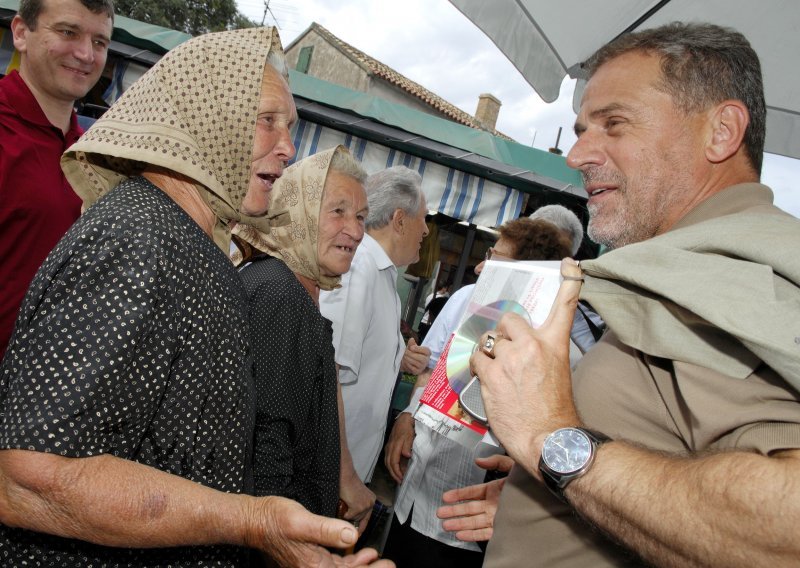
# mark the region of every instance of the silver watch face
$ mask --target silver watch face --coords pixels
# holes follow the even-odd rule
[[[588,436],[580,430],[573,428],[564,428],[555,431],[546,438],[542,450],[542,459],[550,469],[561,474],[567,474],[576,472],[582,469],[590,459],[592,454],[592,443]]]

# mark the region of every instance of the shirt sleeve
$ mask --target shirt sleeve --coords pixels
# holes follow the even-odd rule
[[[365,256],[354,261],[349,272],[342,278],[342,287],[320,296],[320,308],[322,315],[332,322],[333,334],[333,343],[336,355],[336,363],[340,366],[339,383],[346,384],[357,381],[361,363],[363,346],[374,312],[374,291],[377,282],[378,272]]]
[[[438,362],[442,352],[450,338],[457,328],[459,322],[465,310],[474,286],[467,286],[460,289],[450,297],[431,326],[422,344],[431,350],[428,368],[434,368]]]
[[[307,421],[307,415],[314,397],[314,383],[319,362],[314,335],[306,305],[296,294],[292,294],[285,282],[264,279],[249,296],[249,321],[253,359],[253,372],[256,394],[256,416],[254,472],[257,495],[275,494],[297,499],[293,482],[295,470],[294,449],[298,433]]]
[[[162,360],[143,361],[137,359],[137,347],[152,334],[158,313],[177,313],[175,307],[161,303],[164,282],[159,269],[158,258],[147,244],[121,238],[104,240],[81,250],[53,272],[38,274],[21,309],[15,341],[3,363],[0,387],[0,447],[29,449],[76,457],[118,452],[126,439],[141,437],[165,387],[156,377],[167,378],[167,373],[153,374],[147,366],[165,364]],[[160,357],[169,358],[174,346],[162,344]]]

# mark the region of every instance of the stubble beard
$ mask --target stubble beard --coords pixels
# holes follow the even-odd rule
[[[665,200],[659,201],[654,194],[655,188],[648,185],[640,185],[638,190],[632,193],[627,178],[618,172],[600,172],[595,169],[584,173],[584,184],[596,179],[601,179],[605,182],[610,182],[616,187],[614,196],[610,203],[590,204],[588,208],[590,218],[587,228],[587,233],[591,240],[608,248],[613,249],[649,239],[656,235],[665,209]]]

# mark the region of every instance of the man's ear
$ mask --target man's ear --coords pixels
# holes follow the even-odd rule
[[[391,221],[393,229],[399,234],[405,234],[405,226],[407,221],[406,214],[404,210],[399,208],[394,211],[392,217],[392,221]]]
[[[30,29],[24,21],[19,15],[15,15],[11,22],[11,26],[13,42],[15,49],[21,53],[26,53],[26,36]]]
[[[750,120],[748,108],[741,101],[735,100],[727,100],[715,106],[710,115],[711,133],[706,148],[706,158],[713,163],[721,163],[735,154],[742,146],[745,132]]]

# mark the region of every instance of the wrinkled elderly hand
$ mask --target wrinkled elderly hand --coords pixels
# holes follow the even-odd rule
[[[545,436],[558,428],[581,424],[573,401],[569,357],[569,336],[581,286],[581,270],[573,259],[565,259],[561,265],[561,274],[565,277],[547,319],[539,329],[533,329],[517,314],[505,314],[499,322],[497,328],[503,338],[495,341],[492,358],[480,350],[474,353],[470,361],[472,371],[480,377],[482,396],[491,428],[512,458],[521,463],[534,462],[538,459],[538,450]]]
[[[412,448],[415,435],[414,419],[411,414],[407,412],[403,412],[398,416],[393,425],[389,439],[384,450],[384,462],[390,474],[396,483],[401,484],[408,465],[408,461],[412,455]]]
[[[275,566],[326,568],[369,566],[376,568],[390,568],[395,565],[387,560],[375,562],[378,553],[372,549],[365,549],[355,554],[344,557],[329,552],[325,547],[329,547],[342,549],[353,545],[357,539],[357,534],[352,524],[345,521],[315,515],[309,512],[298,503],[281,497],[268,497],[257,500],[253,513],[259,520],[260,529],[259,534],[252,535],[251,546],[259,549],[267,555]]]
[[[401,371],[415,375],[422,373],[427,367],[431,352],[429,348],[417,345],[414,339],[410,338],[407,344],[407,347],[403,356],[400,367]]]
[[[500,493],[505,483],[505,479],[499,479],[490,482],[456,489],[445,492],[442,497],[444,502],[453,504],[440,507],[437,511],[437,517],[445,519],[442,525],[445,530],[455,533],[457,539],[468,542],[488,541],[492,537],[494,520],[498,506]],[[496,455],[485,458],[476,458],[476,464],[483,469],[509,472],[514,463],[508,456]]]

